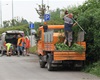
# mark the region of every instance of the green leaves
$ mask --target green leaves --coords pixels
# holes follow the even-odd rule
[[[77,52],[81,54],[83,54],[81,53],[85,50],[84,49],[82,46],[75,43],[71,46],[70,50],[76,51]]]
[[[92,64],[91,63],[88,67],[87,65],[84,71],[86,72],[90,72],[88,73],[94,74],[100,77],[100,61],[97,62]]]
[[[59,8],[54,11],[51,11],[50,13],[51,17],[49,22],[48,20],[48,24],[53,25],[57,25],[64,24],[63,21],[64,23],[63,19],[60,18],[60,9]]]
[[[22,30],[26,33],[24,34],[27,35],[27,31],[29,31],[28,25],[26,24],[27,25],[23,25],[17,26],[15,28],[15,26],[3,28],[0,29],[0,34],[2,34],[2,33],[7,31],[10,30]]]
[[[66,44],[62,43],[57,43],[56,46],[57,51],[58,50],[62,50],[60,51],[65,50],[69,50],[69,48]]]
[[[81,46],[75,43],[70,47],[63,43],[57,43],[56,45],[56,49],[62,51],[66,51],[64,50],[69,51],[75,51],[81,54],[82,54],[82,53],[84,50],[85,49]]]

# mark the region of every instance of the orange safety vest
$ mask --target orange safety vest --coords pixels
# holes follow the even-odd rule
[[[22,46],[22,38],[18,38],[17,45],[18,46]]]
[[[23,37],[22,37],[22,42],[26,43],[25,42],[25,38]]]

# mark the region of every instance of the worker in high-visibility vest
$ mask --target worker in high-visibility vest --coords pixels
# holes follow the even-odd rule
[[[23,55],[23,47],[22,38],[20,34],[18,35],[17,48],[18,56],[20,56],[20,52],[22,52]]]
[[[10,43],[6,43],[5,45],[7,53],[6,55],[9,56],[13,55],[12,54],[13,45]]]

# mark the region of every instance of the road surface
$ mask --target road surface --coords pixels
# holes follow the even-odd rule
[[[19,56],[21,57],[13,56],[9,57],[5,56],[0,57],[0,80],[100,80],[100,78],[97,77],[93,75],[78,71],[62,70],[53,71],[49,72],[46,68],[40,68],[39,66],[38,59],[39,58],[35,55],[30,54],[32,55],[28,57],[29,56]]]

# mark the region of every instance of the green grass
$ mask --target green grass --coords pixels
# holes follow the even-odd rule
[[[88,66],[87,65],[84,71],[88,73],[93,74],[100,77],[100,61],[97,62],[92,64]]]
[[[36,54],[37,50],[37,46],[34,46],[29,48],[29,52],[32,53]]]

